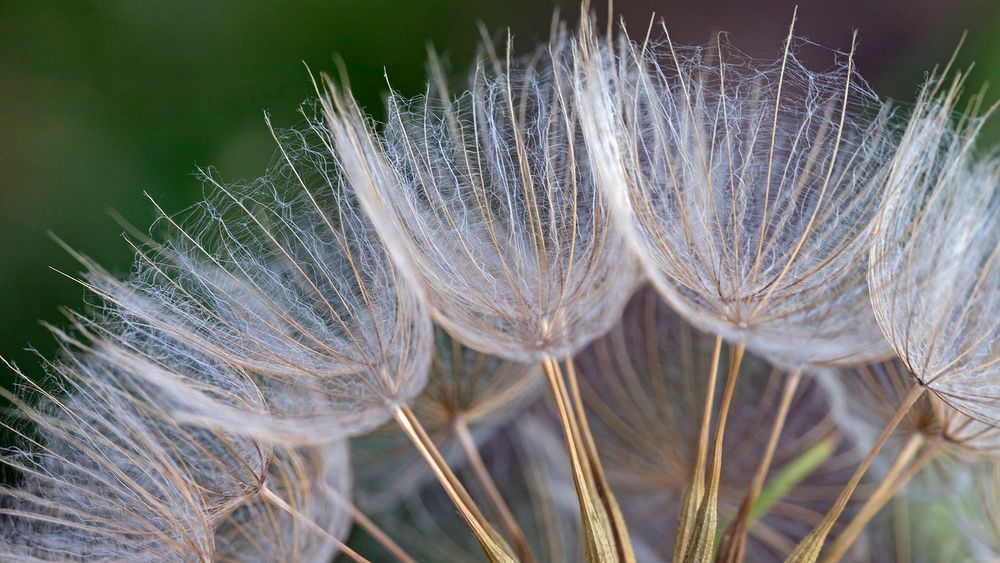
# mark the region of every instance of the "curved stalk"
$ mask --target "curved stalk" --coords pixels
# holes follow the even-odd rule
[[[926,388],[919,384],[915,384],[910,390],[874,445],[869,453],[855,471],[851,478],[842,490],[836,501],[824,518],[796,547],[786,560],[786,563],[814,563],[818,558],[826,538],[836,521],[842,513],[855,489],[871,464],[892,433],[919,398],[923,395]]]
[[[491,563],[515,563],[517,559],[512,550],[486,520],[484,516],[453,472],[416,417],[406,405],[396,408],[394,416],[402,429],[415,445],[438,479],[444,489],[480,544]]]
[[[887,473],[883,481],[854,517],[850,523],[831,545],[828,551],[820,560],[824,563],[832,563],[842,559],[865,527],[908,481],[941,453],[943,447],[941,443],[936,443],[925,450],[909,468],[905,468],[924,442],[923,437],[919,434],[915,434],[908,441]]]
[[[779,439],[785,424],[792,400],[801,380],[802,373],[800,369],[790,373],[786,380],[768,441],[755,473],[749,490],[741,506],[736,519],[730,527],[719,551],[716,558],[716,562],[737,563],[743,560],[745,554],[745,550],[750,521],[750,515],[763,487],[772,463]]]
[[[270,503],[317,532],[332,543],[337,546],[340,551],[353,560],[358,563],[371,563],[369,560],[359,554],[348,546],[342,541],[331,534],[326,530],[298,511],[293,508],[283,499],[274,493],[268,487],[262,486],[259,492],[261,499]]]
[[[464,417],[460,415],[453,418],[453,427],[456,435],[478,479],[483,486],[492,503],[497,510],[504,525],[513,540],[513,546],[518,556],[523,563],[532,563],[536,560],[532,554],[523,531],[517,522],[509,506],[504,499],[483,460],[477,447]]]

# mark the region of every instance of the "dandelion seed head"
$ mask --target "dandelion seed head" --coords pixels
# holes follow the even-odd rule
[[[967,115],[956,121],[953,112],[956,87],[937,96],[942,87],[939,80],[931,80],[915,109],[894,164],[890,190],[871,256],[872,267],[869,278],[874,309],[883,332],[917,381],[950,406],[989,425],[1000,426],[1000,330],[997,323],[1000,309],[1000,160],[991,157],[977,162],[972,152],[975,133],[982,121]]]
[[[219,410],[217,423],[230,423],[241,431],[272,439],[311,442],[360,433],[384,423],[395,407],[408,401],[422,389],[430,359],[432,332],[430,320],[417,294],[401,281],[354,196],[333,151],[330,130],[306,108],[306,126],[275,133],[280,151],[265,177],[247,184],[227,185],[206,173],[211,194],[205,202],[179,217],[164,216],[160,221],[167,232],[164,243],[140,247],[136,273],[124,283],[96,280],[104,295],[141,322],[193,348],[250,372],[267,400],[268,417],[238,422],[231,408]]]
[[[37,561],[163,561],[211,561],[214,555],[212,518],[233,505],[231,494],[242,489],[244,473],[223,467],[224,461],[205,456],[201,460],[190,457],[206,437],[173,424],[145,395],[132,395],[134,383],[94,357],[50,364],[51,384],[61,380],[64,393],[58,396],[34,385],[33,390],[44,398],[37,407],[20,404],[21,417],[35,425],[35,438],[19,432],[24,446],[5,450],[2,462],[21,474],[18,486],[0,488],[0,551],[14,560]]]
[[[526,59],[480,60],[466,92],[453,97],[441,90],[411,100],[392,95],[383,139],[373,139],[364,124],[334,112],[332,121],[341,123],[343,160],[352,162],[359,195],[401,267],[421,285],[440,325],[475,349],[517,361],[536,362],[545,357],[567,357],[610,327],[636,283],[636,268],[618,231],[611,223],[604,197],[595,186],[593,166],[582,136],[572,92],[574,64],[568,35],[562,30],[546,48]]]
[[[588,65],[588,75],[580,94],[588,142],[607,164],[599,169],[603,188],[649,276],[669,302],[697,326],[746,345],[787,368],[816,364],[861,362],[885,356],[889,352],[871,314],[865,282],[870,235],[896,141],[889,110],[860,78],[849,56],[832,70],[817,73],[804,67],[794,55],[796,41],[790,37],[785,54],[773,63],[752,61],[732,47],[722,35],[714,45],[698,47],[625,43],[608,64],[604,55]]]

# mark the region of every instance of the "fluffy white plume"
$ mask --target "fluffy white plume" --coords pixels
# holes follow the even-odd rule
[[[271,439],[311,442],[364,432],[386,421],[394,407],[415,397],[425,383],[433,338],[430,320],[416,293],[403,284],[355,199],[333,152],[331,134],[323,123],[304,110],[307,120],[305,127],[276,133],[280,153],[265,177],[245,185],[226,186],[207,175],[212,197],[182,218],[163,216],[167,242],[140,247],[137,274],[122,284],[95,270],[93,286],[120,308],[139,330],[157,330],[200,352],[238,366],[252,374],[266,399],[267,417],[196,401],[194,394],[186,414],[200,421]]]
[[[594,167],[598,165],[585,148],[572,89],[576,67],[566,32],[559,32],[548,47],[526,60],[500,60],[494,55],[477,66],[468,91],[452,99],[441,85],[425,97],[412,100],[391,96],[384,139],[376,138],[352,104],[336,100],[329,109],[331,122],[338,133],[340,152],[361,200],[400,267],[423,288],[440,324],[473,348],[517,361],[536,362],[545,357],[566,357],[609,328],[636,284],[635,268],[622,236],[611,224],[605,200],[595,186]]]
[[[895,145],[887,109],[855,73],[850,58],[829,72],[810,72],[794,57],[791,35],[784,55],[772,64],[751,61],[720,39],[714,46],[691,47],[621,44],[616,57],[591,46],[585,83],[578,90],[583,124],[604,191],[653,282],[672,305],[697,326],[746,345],[788,369],[818,363],[860,362],[884,356],[889,351],[872,316],[865,281],[870,234]]]
[[[24,446],[7,450],[1,461],[21,474],[20,483],[0,490],[0,549],[6,560],[77,561],[212,561],[214,556],[213,526],[216,519],[225,515],[260,487],[271,455],[270,450],[251,440],[177,423],[163,408],[164,399],[137,374],[138,364],[122,363],[97,352],[71,355],[50,365],[51,384],[63,388],[61,393],[45,391],[40,385],[30,384],[30,390],[42,397],[36,408],[12,396],[23,418],[36,426],[33,434],[18,431]],[[137,361],[156,363],[149,357]]]
[[[966,115],[956,124],[952,112],[961,81],[937,98],[941,83],[932,79],[916,108],[895,161],[891,182],[892,193],[886,202],[876,243],[872,249],[870,283],[873,305],[882,330],[914,377],[940,399],[968,415],[990,425],[1000,426],[1000,285],[1000,160],[973,161],[972,146],[980,121]]]

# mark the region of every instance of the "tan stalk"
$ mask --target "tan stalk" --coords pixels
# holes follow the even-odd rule
[[[710,428],[714,405],[715,389],[717,383],[722,344],[722,336],[716,336],[706,392],[701,425],[694,469],[689,483],[685,490],[675,543],[673,559],[674,563],[681,563],[692,538],[697,509],[704,494],[704,485]]]
[[[405,434],[409,437],[432,470],[447,494],[473,533],[491,563],[515,563],[517,559],[512,550],[497,532],[492,528],[460,482],[454,474],[443,457],[408,406],[397,407],[394,416]]]
[[[586,557],[589,563],[601,563],[617,561],[617,552],[610,523],[602,505],[594,483],[593,475],[582,448],[580,431],[558,363],[554,360],[547,359],[542,362],[544,371],[554,397],[567,448],[574,484],[580,507],[581,521],[585,544]]]
[[[727,381],[720,408],[713,447],[713,457],[711,469],[704,497],[699,507],[692,540],[688,546],[685,556],[685,562],[707,563],[712,558],[717,526],[718,491],[721,477],[722,451],[726,425],[745,349],[742,343],[733,347],[731,355]]]
[[[802,374],[801,370],[797,369],[790,373],[786,380],[767,444],[751,483],[750,488],[740,508],[738,515],[726,534],[719,552],[716,557],[716,562],[735,563],[743,561],[749,527],[749,517],[765,483],[795,393],[800,383]]]
[[[880,450],[916,401],[924,394],[925,387],[917,383],[911,389],[903,400],[900,406],[869,453],[859,466],[841,492],[833,506],[823,519],[796,547],[786,560],[786,563],[812,563],[817,560],[826,538],[835,523],[845,508],[854,490]]]
[[[907,502],[903,499],[899,499],[892,505],[893,516],[892,520],[894,544],[896,548],[896,553],[897,561],[904,562],[909,562],[913,560],[911,550],[911,537],[910,510]]]
[[[330,487],[324,487],[328,497],[350,511],[353,522],[359,525],[362,529],[401,563],[416,563],[416,561],[384,531],[353,503],[344,498],[338,491]]]
[[[585,449],[600,499],[608,515],[618,552],[619,560],[625,563],[634,563],[635,558],[625,520],[612,490],[608,484],[589,425],[586,415],[573,360],[568,358],[565,362],[569,387],[576,412]]]
[[[905,467],[925,442],[921,434],[913,434],[876,490],[854,517],[850,523],[831,545],[820,561],[824,563],[831,563],[842,559],[865,527],[875,516],[913,476],[920,472],[926,465],[940,454],[943,448],[943,442],[937,442],[925,449],[909,468]]]
[[[513,542],[513,546],[518,556],[523,563],[531,563],[536,561],[528,545],[527,539],[491,475],[480,454],[464,417],[458,414],[453,420],[453,428],[465,454],[472,466],[473,470],[500,516]]]
[[[275,506],[314,530],[337,546],[340,551],[358,563],[371,563],[370,561],[356,552],[340,540],[331,534],[326,530],[292,507],[284,500],[273,492],[268,487],[264,486],[259,489],[260,498]]]

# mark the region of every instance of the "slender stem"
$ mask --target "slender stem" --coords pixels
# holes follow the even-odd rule
[[[714,406],[715,388],[717,383],[720,364],[722,341],[721,336],[716,336],[711,367],[703,412],[702,425],[700,430],[698,448],[696,460],[696,467],[702,468],[694,473],[704,481],[705,473],[705,467],[707,460],[710,429]]]
[[[556,403],[557,411],[566,442],[572,472],[574,476],[574,480],[577,484],[578,494],[583,494],[579,489],[586,480],[585,475],[586,469],[579,457],[576,434],[575,425],[572,419],[573,415],[567,404],[562,384],[553,366],[554,362],[545,359],[542,365]]]
[[[593,476],[589,465],[583,455],[581,446],[582,440],[566,386],[557,362],[551,359],[546,359],[541,363],[551,389],[566,443],[574,484],[580,507],[580,516],[585,538],[588,561],[602,561],[603,554],[596,552],[608,547],[602,543],[598,545],[598,534],[604,531],[599,520],[602,515],[595,507],[592,496],[593,488]]]
[[[566,428],[569,432],[567,438],[573,447],[573,453],[577,458],[577,462],[586,481],[591,480],[591,467],[584,456],[582,442],[583,441],[578,421],[576,417],[576,411],[569,396],[569,392],[559,364],[554,360],[548,360],[547,367],[547,375],[558,406],[564,411],[559,416],[565,419]]]
[[[384,531],[362,511],[353,503],[349,501],[335,489],[331,487],[325,487],[326,492],[328,497],[335,502],[348,509],[351,513],[352,519],[356,523],[370,536],[374,539],[394,557],[401,563],[416,563],[416,561]]]
[[[944,450],[947,444],[945,440],[938,439],[925,449],[916,460],[896,481],[893,486],[893,494],[899,490],[904,486],[929,463],[937,458]]]
[[[731,526],[716,561],[731,563],[743,561],[749,525],[749,517],[764,485],[772,463],[775,452],[789,412],[792,400],[801,380],[802,373],[801,369],[796,369],[790,373],[786,379],[769,438],[751,483],[750,488],[745,498],[735,521]]]
[[[786,560],[786,563],[812,563],[817,559],[827,536],[846,506],[858,484],[877,455],[892,433],[916,402],[924,393],[925,387],[917,383],[910,390],[874,445],[869,453],[855,471],[851,478],[842,490],[836,501],[824,518],[796,547]]]
[[[567,360],[566,363],[570,395],[579,429],[582,442],[581,447],[586,453],[592,471],[599,480],[604,480],[603,468],[600,464],[595,443],[585,414],[574,365],[571,360]]]
[[[913,561],[911,550],[912,545],[911,534],[910,512],[909,503],[904,500],[900,499],[892,505],[893,515],[893,538],[897,561],[908,563]]]
[[[598,453],[596,444],[589,426],[580,391],[575,365],[572,359],[565,360],[568,384],[583,440],[583,444],[598,491],[599,497],[605,510],[608,515],[619,559],[623,562],[631,562],[635,559],[625,522],[612,491],[607,481]]]
[[[690,561],[706,561],[711,558],[717,526],[717,512],[718,492],[721,474],[725,430],[745,349],[744,345],[740,343],[733,347],[730,358],[729,372],[720,408],[713,447],[713,459],[705,494],[699,507],[694,537],[694,541],[688,547],[686,559]]]
[[[720,407],[719,417],[713,447],[713,460],[709,482],[709,488],[718,488],[718,484],[721,478],[721,473],[724,437],[728,417],[737,382],[741,364],[745,349],[742,343],[733,348],[727,381]]]
[[[475,443],[464,417],[460,415],[453,418],[453,425],[455,433],[477,477],[483,486],[499,514],[513,541],[513,546],[522,562],[529,563],[535,561],[523,531],[517,522],[509,506],[504,499],[484,462]]]
[[[339,539],[304,515],[290,506],[287,502],[271,491],[268,487],[265,486],[260,488],[259,493],[262,499],[272,504],[303,523],[317,532],[337,546],[340,551],[358,563],[371,563],[370,561],[356,552]]]
[[[416,417],[406,405],[396,408],[394,415],[401,428],[415,445],[436,476],[462,517],[466,522],[490,559],[494,561],[499,554],[504,560],[516,561],[510,552],[510,548],[502,544],[498,534],[494,531],[461,483],[457,478]]]
[[[854,517],[850,523],[831,545],[828,551],[821,559],[824,563],[839,561],[848,551],[864,528],[910,479],[920,471],[942,451],[941,444],[935,444],[925,450],[909,468],[906,467],[924,442],[922,435],[914,434],[907,442],[886,474],[879,486]]]
[[[711,423],[714,406],[715,390],[717,383],[723,339],[716,335],[706,389],[700,431],[693,472],[688,486],[685,490],[675,543],[673,561],[677,563],[681,562],[686,552],[693,528],[693,520],[703,495],[706,464]]]

